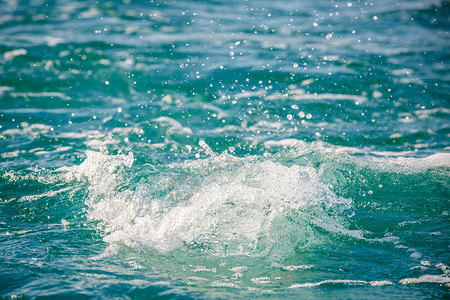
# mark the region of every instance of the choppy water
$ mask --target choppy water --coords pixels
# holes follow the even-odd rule
[[[0,295],[4,297],[146,298],[155,297],[178,298],[434,298],[449,297],[450,275],[449,261],[450,79],[449,3],[445,1],[135,1],[9,1],[0,2]]]

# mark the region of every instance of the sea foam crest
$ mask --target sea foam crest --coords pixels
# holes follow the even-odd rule
[[[118,176],[118,171],[125,167],[130,168],[134,161],[134,157],[131,151],[126,155],[122,154],[110,156],[97,152],[88,150],[86,153],[86,159],[79,166],[65,167],[61,168],[57,171],[61,171],[65,172],[66,180],[87,180],[89,183],[89,198],[86,204],[91,205],[97,202],[97,199],[101,199],[110,198],[119,181]]]
[[[72,176],[89,180],[90,197],[86,202],[89,207],[88,218],[100,221],[101,228],[106,234],[104,240],[112,244],[122,243],[132,247],[155,249],[163,253],[182,248],[218,255],[273,255],[282,258],[289,252],[306,247],[316,239],[317,227],[337,233],[347,234],[345,220],[340,213],[351,206],[351,201],[338,197],[324,184],[319,181],[316,170],[311,167],[295,165],[289,166],[258,157],[238,158],[226,153],[219,155],[213,153],[207,158],[159,167],[152,166],[148,173],[144,165],[136,184],[125,188],[118,188],[126,177],[134,176],[135,172],[131,169],[120,174],[118,170],[124,166],[130,167],[133,161],[132,154],[113,156],[89,152],[85,162],[71,170]]]

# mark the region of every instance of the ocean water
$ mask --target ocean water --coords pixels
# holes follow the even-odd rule
[[[46,298],[73,299],[112,298],[239,299],[243,298],[298,299],[422,299],[450,297],[450,204],[450,118],[450,2],[421,0],[380,1],[296,1],[262,0],[166,1],[8,0],[0,2],[0,296],[4,298]]]

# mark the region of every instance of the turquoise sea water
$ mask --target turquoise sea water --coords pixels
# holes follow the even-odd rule
[[[129,1],[8,0],[0,2],[0,296],[4,298],[126,298],[133,299],[164,298],[192,299],[283,298],[410,299],[449,298],[450,281],[449,253],[450,87],[449,1],[264,1]]]

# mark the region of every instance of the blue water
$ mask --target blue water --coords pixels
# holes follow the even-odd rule
[[[218,299],[241,298],[284,298],[409,299],[448,298],[450,283],[449,223],[450,117],[450,4],[446,1],[141,1],[26,1],[13,0],[0,2],[0,296],[4,298],[119,298],[136,299],[159,298]]]

